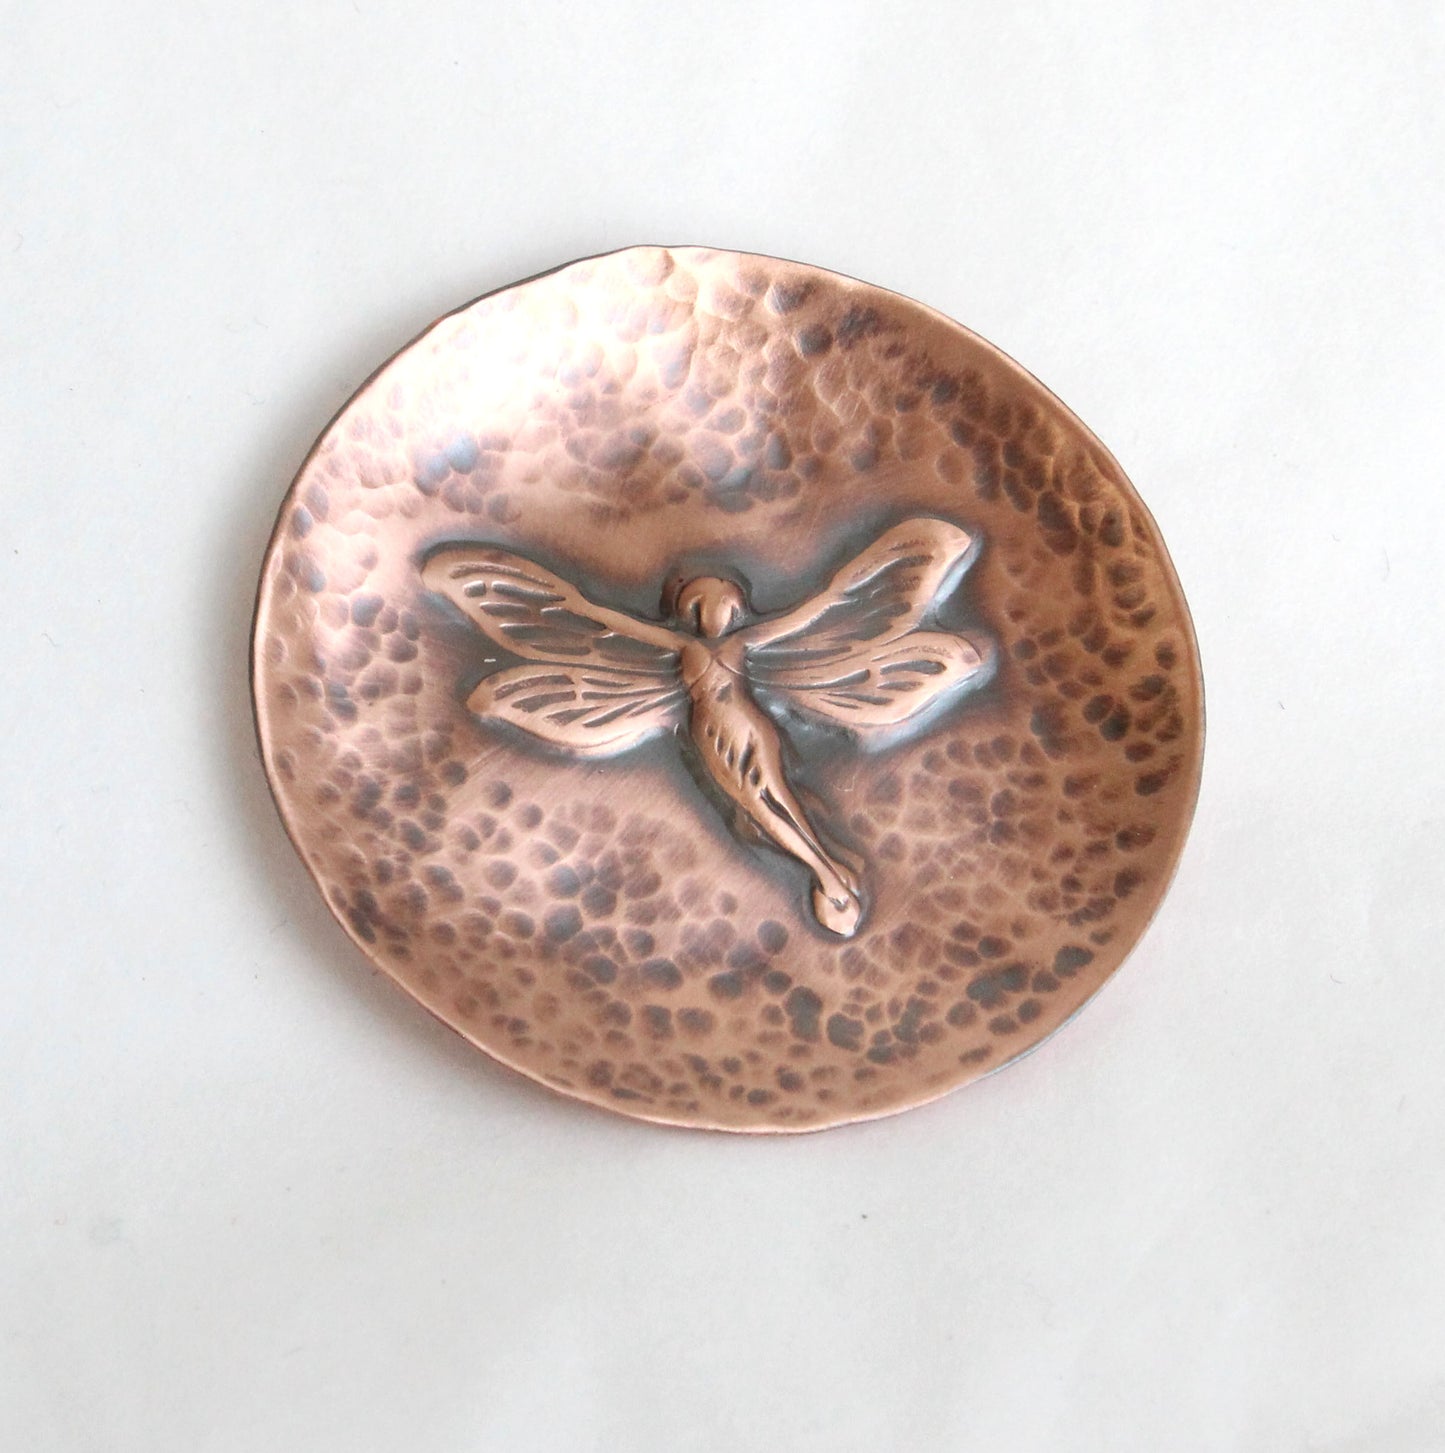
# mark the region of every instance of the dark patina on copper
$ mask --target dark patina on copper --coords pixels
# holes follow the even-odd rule
[[[578,263],[480,300],[441,321],[371,378],[322,437],[287,495],[263,570],[252,646],[256,712],[265,766],[289,832],[338,916],[364,951],[435,1014],[503,1062],[561,1091],[644,1119],[739,1130],[804,1130],[882,1114],[933,1098],[1018,1056],[1067,1019],[1121,962],[1161,899],[1188,828],[1202,755],[1202,691],[1189,616],[1157,529],[1110,455],[1034,378],[960,325],[897,295],[797,263],[702,249],[639,248]]]

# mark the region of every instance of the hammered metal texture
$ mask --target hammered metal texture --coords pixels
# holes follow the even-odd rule
[[[1106,450],[1034,378],[953,321],[900,296],[807,266],[721,251],[640,248],[581,262],[483,299],[440,321],[367,382],[317,444],[287,496],[262,571],[253,643],[255,707],[265,767],[289,833],[336,915],[364,952],[428,1009],[497,1059],[562,1092],[643,1119],[744,1131],[800,1131],[883,1114],[931,1099],[1019,1056],[1070,1017],[1120,964],[1164,894],[1193,811],[1202,754],[1202,690],[1189,615],[1157,528]],[[876,750],[825,732],[787,740],[790,779],[811,820],[867,883],[866,912],[851,938],[829,933],[806,909],[806,876],[797,862],[731,830],[675,743],[662,736],[607,759],[573,758],[477,718],[466,699],[501,654],[422,579],[424,563],[444,546],[496,546],[546,563],[598,602],[650,621],[677,570],[746,582],[758,611],[788,609],[899,520],[946,520],[981,543],[949,612],[994,654],[991,679],[916,733]]]

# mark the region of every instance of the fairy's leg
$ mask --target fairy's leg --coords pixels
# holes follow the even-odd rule
[[[691,734],[698,753],[711,778],[743,818],[767,840],[805,865],[816,880],[811,900],[816,917],[825,928],[844,937],[853,935],[863,914],[858,882],[850,870],[834,858],[822,843],[785,779],[780,738],[772,720],[737,686],[721,698],[713,694],[695,696],[691,716]]]

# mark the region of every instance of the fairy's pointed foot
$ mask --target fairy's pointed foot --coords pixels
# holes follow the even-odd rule
[[[830,892],[819,886],[815,886],[812,895],[813,910],[819,923],[829,931],[842,937],[851,937],[856,931],[862,916],[862,903],[857,893],[849,888],[840,887]]]

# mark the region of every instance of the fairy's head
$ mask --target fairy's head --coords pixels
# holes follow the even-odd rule
[[[689,579],[674,579],[664,590],[663,609],[687,629],[702,637],[711,639],[724,636],[742,622],[748,614],[746,598],[742,589],[736,582],[716,577],[705,576]]]

